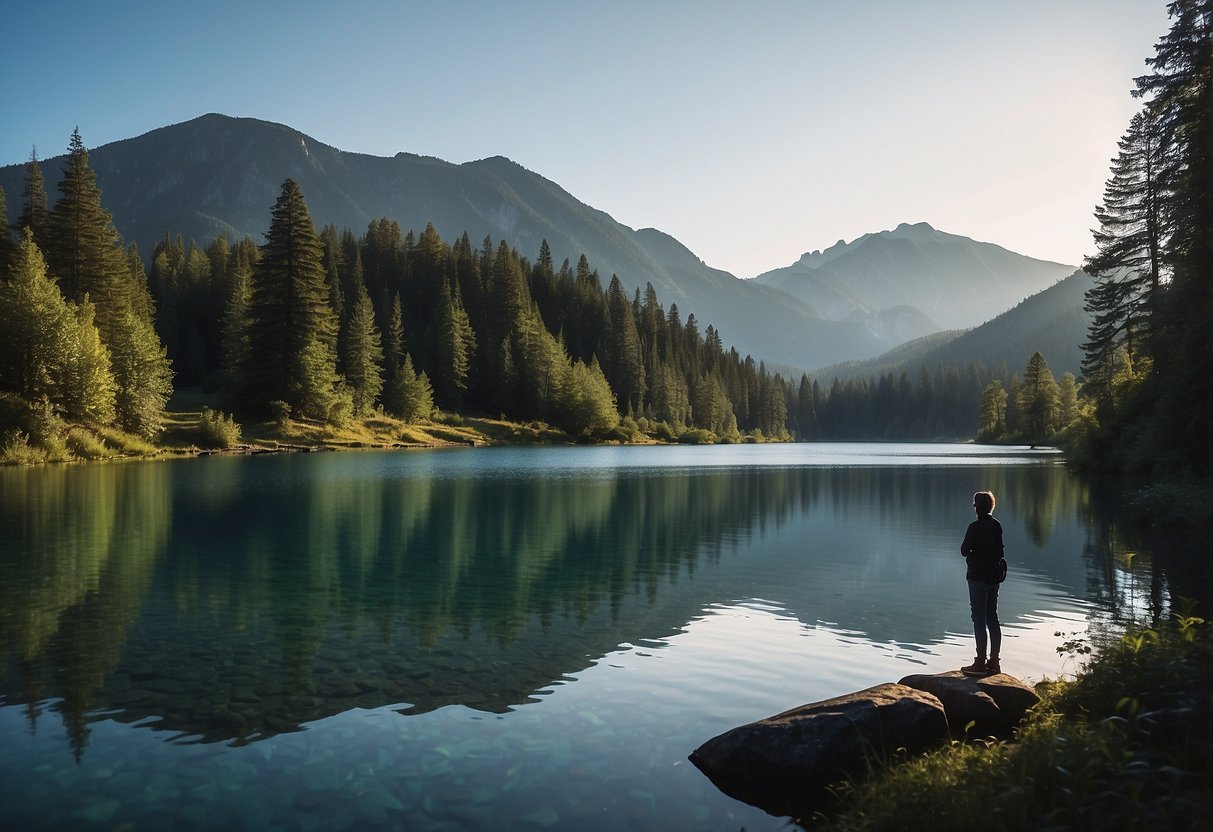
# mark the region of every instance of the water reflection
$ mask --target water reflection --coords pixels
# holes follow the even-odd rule
[[[41,702],[53,701],[77,756],[86,748],[90,718],[142,723],[190,740],[253,742],[356,707],[398,705],[405,714],[425,713],[453,704],[495,714],[535,701],[554,683],[586,669],[616,648],[681,633],[709,607],[762,600],[808,627],[826,626],[860,640],[919,650],[968,625],[957,542],[969,519],[968,496],[981,487],[995,490],[1019,591],[1006,596],[1004,620],[1031,615],[1051,598],[1090,594],[1111,602],[1117,575],[1125,570],[1121,527],[1101,513],[1088,487],[1048,460],[1035,465],[889,466],[822,467],[813,465],[689,464],[679,449],[643,450],[559,449],[420,454],[341,454],[0,470],[0,560],[1,704],[26,706],[31,731],[39,725]],[[1163,596],[1161,579],[1151,582],[1150,598]]]

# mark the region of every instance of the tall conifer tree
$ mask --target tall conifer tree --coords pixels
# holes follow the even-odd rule
[[[469,373],[476,348],[476,340],[470,321],[461,301],[460,293],[457,283],[453,292],[449,281],[443,284],[440,294],[436,337],[437,363],[436,374],[440,406],[449,409],[455,409],[461,405],[468,386]]]
[[[249,313],[249,345],[243,375],[248,403],[262,409],[271,401],[283,400],[300,414],[322,419],[330,417],[326,411],[336,394],[335,316],[329,302],[322,257],[322,247],[298,184],[288,178],[273,209],[270,227],[253,275]]]
[[[14,227],[18,234],[25,228],[30,228],[33,234],[33,239],[42,251],[46,248],[48,240],[48,201],[43,174],[37,156],[36,148],[34,148],[26,165],[27,175],[22,196],[22,207]]]
[[[7,223],[7,202],[4,190],[0,186],[0,280],[6,279],[10,266],[15,262],[16,248]]]
[[[362,416],[373,410],[383,388],[383,361],[384,357],[380,332],[375,322],[374,310],[365,285],[360,285],[353,300],[346,329],[343,360],[344,376],[352,397],[353,415]]]
[[[119,238],[110,214],[102,207],[100,191],[79,131],[75,130],[71,137],[64,175],[58,186],[61,196],[50,213],[48,223],[47,261],[51,272],[59,278],[64,296],[77,303],[87,294],[96,308],[97,325],[107,343],[115,333],[118,321],[132,301],[128,268]]]

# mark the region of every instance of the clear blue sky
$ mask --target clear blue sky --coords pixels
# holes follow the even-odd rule
[[[462,162],[493,155],[506,155],[633,228],[651,226],[673,234],[711,265],[748,277],[795,261],[803,252],[908,221],[997,243],[1025,254],[1075,264],[1090,250],[1090,226],[1116,144],[1136,106],[1128,91],[1168,24],[1163,0],[1018,0],[1014,2],[660,2],[306,2],[68,2],[6,4],[0,72],[10,89],[0,110],[0,165],[24,162],[34,144],[42,158],[62,153],[76,124],[90,148],[213,111],[285,123],[340,149],[383,155],[406,151]]]

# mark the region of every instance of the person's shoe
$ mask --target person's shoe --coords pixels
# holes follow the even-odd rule
[[[986,675],[996,675],[1001,673],[999,657],[995,656],[991,656],[985,663],[985,671]]]
[[[961,668],[961,672],[968,676],[982,676],[987,675],[987,661],[982,657],[978,656],[972,665]]]

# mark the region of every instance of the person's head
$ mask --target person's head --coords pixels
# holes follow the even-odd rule
[[[991,491],[980,491],[973,494],[973,506],[977,514],[991,514],[995,506],[995,497]]]

